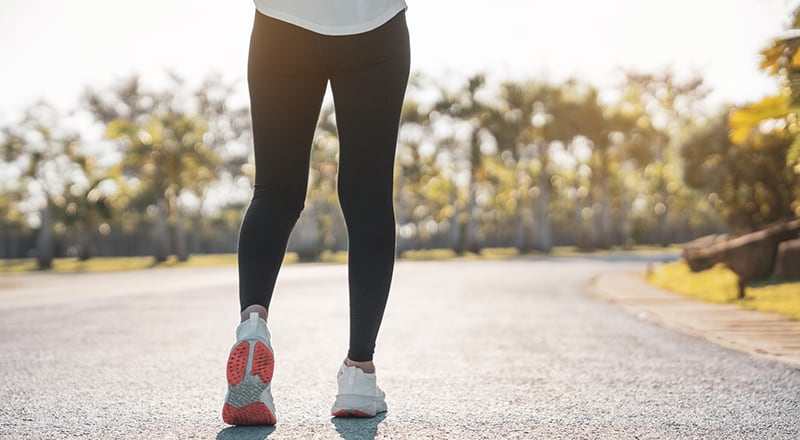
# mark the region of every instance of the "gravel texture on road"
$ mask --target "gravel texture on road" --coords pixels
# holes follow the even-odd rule
[[[650,257],[631,256],[616,258],[538,258],[492,261],[400,262],[395,269],[395,280],[376,353],[379,385],[387,392],[388,413],[371,420],[333,420],[328,413],[335,393],[335,376],[347,348],[347,293],[345,265],[289,265],[281,272],[269,320],[277,360],[273,387],[279,423],[274,427],[227,427],[219,418],[225,390],[225,364],[239,317],[235,267],[161,270],[49,277],[45,274],[12,277],[0,281],[0,438],[283,439],[318,439],[641,438],[800,439],[800,369],[729,350],[648,322],[587,294],[591,278],[603,272],[642,269]]]

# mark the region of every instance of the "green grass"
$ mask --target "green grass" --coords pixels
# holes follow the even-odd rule
[[[429,250],[411,250],[403,252],[401,256],[402,259],[413,260],[446,260],[456,258],[457,254],[453,251],[449,249],[431,249]]]
[[[711,302],[736,304],[746,308],[767,312],[779,313],[800,320],[800,281],[784,282],[767,282],[750,285],[746,289],[745,299],[737,300],[737,276],[731,271],[722,265],[718,265],[711,269],[701,272],[693,273],[684,261],[662,265],[647,276],[648,281],[662,288],[687,296]]]
[[[48,271],[61,273],[92,272],[103,272],[160,268],[191,267],[202,267],[228,265],[234,265],[238,262],[236,254],[208,254],[204,255],[192,255],[187,262],[179,262],[174,256],[170,256],[166,262],[155,264],[152,256],[130,257],[98,257],[85,261],[80,261],[75,258],[58,258],[53,260],[53,267]],[[34,272],[38,270],[36,260],[30,258],[26,259],[16,259],[0,260],[0,273],[7,274]],[[298,262],[297,254],[288,253],[283,262],[287,264]]]
[[[620,247],[616,246],[608,249],[593,249],[582,248],[571,246],[559,246],[552,248],[551,256],[561,256],[565,257],[589,255],[610,255],[629,252],[637,253],[666,252],[680,252],[683,246],[678,244],[668,245],[669,246],[645,245],[638,245],[631,247]]]
[[[463,259],[497,260],[525,256],[572,257],[590,255],[611,255],[626,252],[639,252],[643,253],[656,252],[676,252],[682,249],[679,245],[667,246],[669,247],[653,246],[636,246],[632,248],[624,248],[616,247],[609,249],[584,249],[568,246],[554,247],[549,254],[535,251],[528,253],[521,253],[517,248],[509,247],[485,248],[481,250],[479,254],[467,252],[460,256],[451,249],[412,250],[403,252],[400,258],[410,260],[445,260],[458,258]]]
[[[54,260],[51,272],[101,272],[155,268],[190,267],[200,267],[226,265],[235,265],[237,261],[236,254],[213,254],[207,255],[195,254],[187,262],[178,262],[173,255],[164,263],[154,264],[151,256],[133,257],[96,257],[83,262],[73,258],[60,258]],[[468,252],[460,256],[451,249],[437,249],[404,251],[400,258],[404,260],[437,261],[457,259],[476,260],[499,260],[512,258],[524,255],[536,255],[545,256],[546,254],[534,252],[527,254],[521,254],[518,249],[511,247],[483,248],[479,254]],[[557,247],[548,255],[555,257],[567,257],[591,254],[596,255],[611,254],[623,251],[631,251],[642,252],[672,250],[672,248],[652,247],[636,247],[632,249],[617,249],[592,251],[579,249],[572,247]],[[0,274],[8,274],[32,272],[38,271],[35,259],[28,258],[24,259],[14,259],[0,260]],[[347,251],[325,251],[314,261],[328,263],[347,263]],[[284,260],[284,265],[302,261],[296,253],[288,253]]]

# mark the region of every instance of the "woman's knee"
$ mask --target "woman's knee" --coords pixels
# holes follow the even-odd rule
[[[305,205],[305,192],[292,192],[268,187],[260,185],[256,185],[254,189],[251,204],[263,204],[275,214],[280,213],[284,217],[290,219],[293,223],[298,219]]]

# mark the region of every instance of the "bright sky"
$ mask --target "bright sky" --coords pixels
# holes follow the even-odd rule
[[[573,75],[603,87],[615,83],[620,67],[651,71],[671,66],[679,72],[699,71],[715,91],[714,100],[741,103],[777,91],[777,82],[758,70],[759,50],[782,30],[794,0],[528,0],[407,0],[410,9],[407,14],[412,40],[413,69],[431,74],[467,74],[480,70],[502,78],[536,77],[557,80]],[[41,97],[63,108],[74,107],[84,85],[107,85],[136,71],[155,78],[167,67],[194,81],[215,70],[230,78],[244,78],[253,7],[249,0],[138,0],[130,3],[105,0],[3,0],[0,4],[0,40],[2,59],[0,90],[0,117],[8,116]]]

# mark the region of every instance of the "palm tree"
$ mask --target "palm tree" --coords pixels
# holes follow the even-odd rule
[[[655,202],[653,209],[657,219],[658,226],[657,241],[664,247],[672,240],[674,235],[667,218],[672,214],[671,208],[674,190],[669,189],[675,187],[679,178],[676,165],[680,163],[679,147],[694,130],[697,117],[702,114],[699,103],[708,93],[701,77],[691,77],[687,79],[679,80],[673,72],[667,70],[658,74],[626,73],[625,94],[633,96],[643,108],[644,122],[638,124],[647,126],[646,131],[650,133],[649,137],[652,157],[651,172],[651,180],[654,184]]]
[[[568,116],[575,131],[589,141],[592,150],[591,165],[591,185],[593,195],[592,199],[598,201],[599,215],[592,215],[591,246],[601,248],[609,248],[613,243],[615,234],[612,213],[612,184],[618,187],[624,187],[623,169],[626,163],[630,163],[630,168],[635,164],[642,164],[643,153],[649,148],[643,135],[646,128],[636,124],[643,124],[636,106],[608,105],[600,102],[598,91],[592,86],[572,88],[572,94]],[[620,194],[617,200],[619,208],[630,202],[621,199]],[[650,159],[644,158],[644,163]]]
[[[486,78],[482,73],[471,76],[459,89],[451,92],[442,87],[439,88],[439,98],[434,106],[434,114],[446,118],[446,122],[459,126],[467,132],[464,137],[454,136],[445,144],[453,146],[467,163],[468,176],[466,202],[459,203],[458,199],[454,199],[455,211],[453,217],[454,246],[457,253],[472,252],[479,252],[480,246],[477,236],[478,231],[476,193],[479,187],[486,179],[483,155],[481,147],[488,131],[486,127],[490,117],[489,106],[478,97],[486,86]]]
[[[517,210],[515,241],[518,249],[527,250],[529,241],[525,233],[526,214],[525,205],[531,203],[533,235],[538,250],[549,252],[553,245],[552,220],[550,214],[552,191],[551,147],[556,143],[567,143],[576,135],[569,116],[569,107],[564,99],[562,87],[546,83],[532,81],[523,83],[507,82],[501,86],[498,104],[491,109],[488,125],[497,142],[498,150],[510,152],[515,163]],[[531,194],[533,200],[527,200]]]

